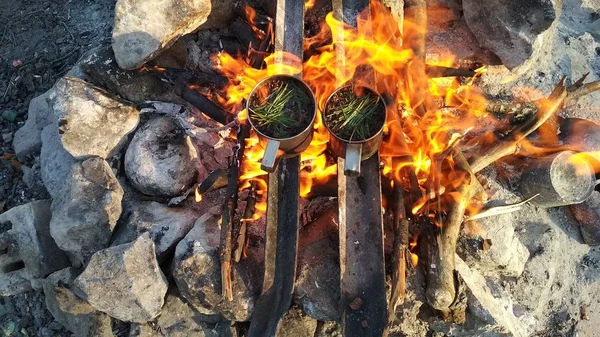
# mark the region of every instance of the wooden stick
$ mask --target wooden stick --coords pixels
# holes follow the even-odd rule
[[[528,122],[524,123],[512,131],[503,139],[495,143],[490,149],[486,150],[485,154],[474,158],[470,165],[472,171],[476,173],[505,156],[513,154],[517,152],[519,142],[536,130],[543,124],[562,107],[567,96],[567,93],[564,76],[548,98],[540,102],[540,107],[535,118]]]
[[[390,299],[388,307],[388,313],[387,324],[383,336],[387,336],[392,323],[395,319],[397,306],[404,302],[406,287],[406,251],[408,250],[409,222],[406,216],[404,205],[404,196],[403,187],[400,181],[394,181],[392,210],[393,214],[393,228],[394,236],[392,262],[393,269],[392,272],[392,287]]]
[[[600,81],[591,82],[586,84],[579,85],[579,86],[575,85],[567,89],[568,93],[565,102],[573,101],[581,97],[600,90]]]
[[[246,123],[239,126],[237,136],[238,143],[233,155],[231,168],[229,173],[227,191],[227,202],[222,206],[221,223],[220,251],[222,294],[226,300],[233,301],[232,264],[233,238],[234,222],[238,199],[238,188],[239,176],[245,148],[245,140],[249,134],[249,127]]]
[[[426,294],[428,302],[434,309],[445,311],[451,305],[454,300],[456,293],[454,281],[454,274],[455,264],[454,259],[458,237],[463,220],[464,214],[469,203],[479,189],[479,185],[475,176],[464,156],[456,149],[454,158],[456,163],[456,169],[468,171],[470,176],[470,180],[459,187],[460,200],[453,205],[448,214],[446,225],[441,229],[439,234],[436,238],[438,248],[433,250],[434,253],[430,257],[430,272],[428,276],[428,284]]]

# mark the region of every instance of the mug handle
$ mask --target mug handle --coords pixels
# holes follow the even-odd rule
[[[279,150],[280,145],[280,141],[271,139],[269,139],[261,162],[261,169],[265,171],[270,173],[274,172],[281,157],[281,154]]]
[[[358,144],[349,143],[351,144],[346,144],[345,154],[344,173],[347,176],[356,177],[360,175],[361,160],[362,154],[362,144],[358,143]]]

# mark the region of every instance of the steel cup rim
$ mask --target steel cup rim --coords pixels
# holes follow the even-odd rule
[[[340,87],[335,90],[331,93],[326,101],[325,105],[322,110],[322,117],[323,123],[329,134],[338,140],[346,144],[363,144],[375,139],[380,136],[382,131],[386,124],[386,117],[381,126],[376,133],[372,136],[363,140],[356,141],[352,141],[342,138],[330,129],[325,117],[326,111],[332,97],[338,92],[346,88],[351,87],[356,87],[352,84],[348,84]],[[355,86],[368,90],[380,98],[384,109],[384,113],[387,118],[387,106],[382,96],[373,89],[367,86]]]
[[[295,139],[314,127],[314,122],[316,118],[317,110],[317,105],[315,96],[312,90],[308,85],[308,84],[301,79],[291,75],[282,74],[278,74],[269,76],[258,82],[253,88],[250,93],[246,102],[246,107],[248,119],[249,123],[254,131],[260,136],[269,140],[279,141],[281,142]],[[250,99],[258,88],[262,85],[267,82],[279,78],[283,78],[287,80],[292,80],[297,81],[307,89],[310,94],[314,107],[311,120],[307,127],[297,134],[293,136],[285,138],[278,138],[269,136],[261,132],[254,124],[252,120],[249,105]]]

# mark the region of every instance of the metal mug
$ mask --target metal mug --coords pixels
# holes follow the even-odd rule
[[[526,198],[538,194],[531,202],[541,207],[555,207],[581,203],[591,196],[597,183],[592,168],[584,161],[577,164],[570,162],[570,157],[576,154],[571,151],[563,151],[544,157],[531,160],[521,176],[521,192]]]
[[[385,115],[381,125],[377,132],[369,138],[358,141],[352,141],[344,139],[333,132],[330,128],[325,118],[330,101],[336,93],[349,87],[354,87],[351,85],[346,85],[335,90],[329,97],[323,110],[323,122],[328,131],[331,136],[328,145],[329,150],[335,157],[341,157],[345,159],[344,168],[344,174],[347,176],[360,176],[361,161],[368,159],[377,152],[382,141],[383,135],[383,129],[385,125]],[[379,101],[382,106],[384,115],[386,112],[386,106],[383,97],[368,87],[359,87],[366,90],[379,97]]]
[[[246,106],[248,113],[248,119],[251,126],[258,135],[262,145],[266,142],[265,151],[261,163],[261,169],[267,172],[274,172],[281,157],[293,157],[298,155],[308,147],[312,139],[313,133],[313,126],[316,115],[316,101],[313,92],[305,82],[295,77],[288,75],[275,75],[266,78],[259,82],[252,90],[247,101]],[[251,99],[258,89],[274,80],[291,81],[295,81],[299,84],[304,87],[311,100],[312,106],[311,110],[312,114],[311,120],[307,127],[300,133],[291,137],[285,138],[277,138],[266,135],[259,130],[253,122],[249,106]]]

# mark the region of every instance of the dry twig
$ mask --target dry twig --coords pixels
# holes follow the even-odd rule
[[[510,132],[507,136],[497,142],[481,156],[477,156],[470,164],[472,171],[476,173],[480,171],[491,164],[504,157],[513,154],[517,152],[519,142],[536,130],[542,125],[562,107],[567,97],[567,93],[564,76],[548,98],[538,102],[539,108],[535,117],[528,122],[524,123]]]

